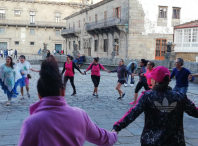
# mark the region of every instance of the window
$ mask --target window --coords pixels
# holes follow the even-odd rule
[[[35,12],[34,11],[30,11],[30,24],[35,24]]]
[[[167,18],[167,7],[159,7],[159,18]]]
[[[19,41],[15,41],[15,45],[19,45]]]
[[[95,45],[94,43],[95,51],[98,51],[98,40],[95,40]]]
[[[33,35],[35,34],[35,29],[30,29],[30,34]]]
[[[98,21],[98,16],[99,15],[95,14],[95,23],[99,22]]]
[[[167,45],[167,40],[165,39],[156,39],[156,45],[155,56],[155,60],[164,60],[164,56],[167,49],[166,43]]]
[[[5,10],[0,9],[0,20],[4,20],[6,18],[5,15]]]
[[[79,49],[80,51],[81,47],[81,43],[82,42],[78,41]]]
[[[173,19],[180,19],[180,8],[173,8]]]
[[[104,39],[104,52],[108,52],[108,39]]]
[[[193,42],[198,42],[198,28],[194,29],[193,28],[192,41]]]
[[[91,22],[91,15],[89,18],[89,22]]]
[[[0,27],[0,34],[4,34],[5,32],[5,28],[4,27]]]
[[[80,27],[80,21],[79,19],[78,23],[79,29]]]
[[[55,22],[58,23],[60,22],[60,13],[55,13]]]
[[[71,42],[69,40],[69,51],[71,47]]]
[[[117,53],[118,56],[119,54],[119,46],[120,45],[116,46],[115,50]],[[119,39],[114,39],[114,43],[115,41],[118,45],[119,43]]]
[[[30,45],[34,45],[34,42],[30,42]]]
[[[113,14],[115,18],[121,18],[121,7],[116,7],[118,8],[114,8],[114,14]]]
[[[20,16],[21,15],[21,11],[19,10],[15,10],[14,12],[15,16]]]
[[[184,42],[191,42],[191,29],[184,29]]]
[[[55,32],[56,36],[60,36],[60,30],[56,30]]]

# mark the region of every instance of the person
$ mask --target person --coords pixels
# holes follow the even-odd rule
[[[78,70],[83,76],[85,74],[80,71],[80,70],[72,60],[73,60],[73,57],[69,55],[67,55],[66,59],[66,63],[65,61],[62,72],[62,76],[64,74],[64,84],[65,88],[68,80],[69,79],[73,89],[73,93],[70,95],[72,96],[76,95],[76,88],[74,84],[74,77],[75,71],[74,73],[74,68]],[[65,72],[65,74],[63,73]]]
[[[31,66],[31,65],[28,61],[24,60],[27,58],[23,55],[21,55],[19,59],[20,61],[17,65],[23,78],[21,85],[22,83],[23,85],[23,87],[21,87],[21,93],[22,97],[21,100],[22,100],[26,99],[24,97],[23,88],[25,85],[27,93],[27,94],[30,99],[29,88],[29,79],[31,79],[31,77],[29,73],[30,70],[35,72],[39,72],[39,70],[34,70]]]
[[[47,146],[83,146],[86,140],[91,143],[102,146],[110,146],[114,145],[117,141],[117,133],[108,131],[98,127],[97,125],[93,123],[91,119],[85,111],[76,107],[72,107],[66,102],[65,98],[65,89],[59,72],[59,68],[57,63],[52,60],[44,60],[41,66],[40,77],[37,84],[38,97],[41,100],[37,102],[30,106],[30,115],[23,123],[20,134],[20,138],[17,146],[40,146],[38,145]]]
[[[41,47],[38,52],[38,55],[42,54],[41,53]]]
[[[173,90],[173,91],[177,91],[183,93],[183,94],[187,94],[189,83],[189,81],[188,80],[191,74],[191,72],[187,69],[183,67],[184,62],[182,58],[177,58],[175,62],[175,67],[177,68],[174,68],[171,75],[171,80],[174,76],[176,79],[176,84]],[[195,78],[193,76],[191,81],[194,81]]]
[[[52,55],[50,55],[48,59],[51,60],[58,62],[56,58]]]
[[[4,50],[4,58],[7,58],[7,50]]]
[[[125,83],[126,83],[126,79],[127,75],[126,76],[127,72],[129,74],[133,74],[129,72],[124,64],[124,60],[122,58],[119,62],[119,66],[114,70],[108,71],[109,73],[113,72],[117,72],[118,80],[118,84],[117,82],[116,90],[118,91],[120,98],[119,96],[118,100],[124,98],[124,96],[127,94],[125,93],[121,90],[121,86]]]
[[[13,57],[13,50],[11,48],[10,52],[10,56]]]
[[[6,106],[9,106],[12,98],[16,98],[19,93],[17,91],[17,86],[18,86],[20,81],[22,78],[22,77],[19,71],[14,64],[12,60],[12,57],[8,56],[6,59],[6,63],[4,63],[4,64],[0,66],[0,85],[5,94],[7,94],[8,101],[6,102]]]
[[[134,100],[134,101],[129,104],[135,105],[134,104],[136,103],[138,95],[139,89],[140,91],[143,86],[145,89],[146,90],[150,90],[149,86],[148,86],[146,77],[144,75],[146,72],[146,68],[148,61],[144,60],[146,59],[141,59],[140,63],[139,63],[141,68],[138,74],[133,74],[133,76],[138,75],[139,77],[139,81],[135,89]]]
[[[85,73],[89,71],[90,69],[91,71],[91,78],[94,85],[93,96],[99,97],[98,96],[98,88],[100,81],[100,71],[101,69],[107,71],[108,73],[108,70],[104,68],[105,67],[101,64],[97,62],[99,62],[99,58],[98,57],[94,57],[96,58],[93,58],[93,63],[91,63],[85,72]]]
[[[76,56],[76,58],[73,62],[77,63],[78,61],[79,63],[81,55],[79,53],[77,58]]]
[[[49,58],[50,54],[50,52],[51,51],[47,50],[47,54],[46,58]]]
[[[127,70],[134,74],[135,74],[135,72],[137,69],[137,63],[135,62],[130,62],[127,66]],[[131,80],[130,85],[133,86],[134,86],[134,79],[131,75]],[[129,75],[131,74],[127,74],[127,81],[124,85],[126,88],[128,84]]]
[[[79,69],[83,63],[84,61],[85,63],[85,55],[83,53],[82,56],[81,55],[79,60],[81,60],[77,62]]]
[[[145,117],[145,123],[141,137],[141,145],[146,146],[156,145],[159,146],[185,146],[184,131],[183,125],[183,121],[184,111],[190,116],[194,116],[192,117],[198,118],[198,109],[193,102],[186,97],[186,95],[174,91],[168,86],[170,81],[170,72],[166,67],[162,66],[158,66],[153,70],[151,74],[152,78],[152,83],[153,89],[150,91],[144,91],[139,99],[138,103],[127,112],[119,121],[114,124],[112,132],[118,132],[122,129],[127,127],[131,123],[144,111]]]
[[[53,52],[54,56],[56,54],[56,50],[54,48]]]
[[[8,50],[8,56],[11,56],[11,52],[12,51]]]
[[[146,76],[147,80],[147,83],[150,89],[152,89],[151,79],[151,75],[150,75],[153,70],[155,66],[155,63],[151,61],[150,60],[147,64],[147,70],[145,74],[143,75]]]
[[[3,58],[3,52],[2,48],[0,52],[1,58]]]
[[[14,59],[16,57],[17,60],[17,50],[15,49],[14,55]]]

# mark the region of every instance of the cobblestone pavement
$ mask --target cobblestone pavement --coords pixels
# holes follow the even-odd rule
[[[69,96],[72,94],[72,86],[68,82],[66,93],[66,99],[69,105],[78,107],[84,109],[88,113],[91,118],[99,127],[111,130],[114,123],[120,119],[129,109],[132,106],[128,104],[133,100],[133,96],[135,87],[121,87],[126,93],[126,97],[122,100],[117,101],[118,94],[115,88],[117,80],[116,73],[109,74],[105,72],[101,72],[101,82],[99,88],[99,98],[92,97],[93,85],[91,81],[90,72],[86,75],[82,75],[76,72],[75,79],[75,83],[77,91],[77,95],[74,97]],[[34,103],[38,100],[36,86],[38,77],[39,77],[38,73],[31,72],[33,79],[30,80],[30,89],[31,97],[29,100],[26,95],[24,102],[19,100],[20,96],[17,98],[12,100],[11,106],[7,107],[4,105],[7,99],[1,89],[0,94],[0,146],[13,146],[17,145],[19,137],[21,125],[25,118],[29,116],[29,105]],[[125,129],[120,132],[118,136],[118,141],[115,145],[122,146],[140,146],[140,137],[144,124],[144,116],[142,113],[138,118]],[[198,119],[192,118],[185,114],[184,119],[185,137],[187,146],[191,145],[196,146],[198,145]],[[198,92],[198,85],[191,83],[189,89],[188,97],[192,100],[198,105],[198,100],[197,96]],[[93,144],[86,142],[83,146],[94,146]],[[172,80],[171,86],[175,85],[175,80]],[[39,68],[39,66],[34,66],[34,68]],[[136,82],[138,79],[136,77]]]

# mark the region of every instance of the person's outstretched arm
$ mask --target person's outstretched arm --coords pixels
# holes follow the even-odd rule
[[[185,99],[183,103],[184,105],[184,110],[188,115],[193,117],[198,118],[198,106],[197,108],[193,102],[189,99],[188,99],[186,95],[185,94]]]
[[[82,75],[81,69],[80,71],[79,66],[78,68],[74,62],[73,61],[73,65],[75,69],[77,69]]]
[[[102,70],[107,71],[108,73],[108,71],[104,66],[100,64]]]
[[[91,68],[92,64],[92,62],[86,70],[87,73]]]
[[[63,75],[63,73],[64,73],[66,69],[65,68],[65,63],[66,63],[65,61],[63,68],[61,75]]]
[[[99,146],[113,146],[117,141],[117,133],[115,132],[111,132],[98,127],[97,125],[93,123],[89,116],[85,113],[85,114],[87,121],[87,129],[86,140],[89,142]]]
[[[110,72],[117,72],[118,68],[118,66],[115,70],[111,70]]]

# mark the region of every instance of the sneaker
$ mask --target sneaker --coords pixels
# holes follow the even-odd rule
[[[118,98],[117,99],[117,100],[121,100],[123,98],[120,97]]]
[[[129,85],[133,87],[134,85],[135,84],[131,84]]]
[[[123,93],[121,98],[125,98],[123,97],[127,94]]]
[[[27,92],[28,98],[30,98],[30,94],[28,93]]]
[[[95,96],[97,95],[93,94],[91,95]]]
[[[21,98],[19,99],[21,100],[25,100],[25,98],[23,97]]]
[[[6,106],[10,106],[10,101],[7,101]]]
[[[76,92],[75,92],[70,96],[75,96],[76,94]]]
[[[95,95],[98,99],[98,94],[96,94]]]
[[[127,85],[128,84],[124,83],[124,86],[127,87]]]

